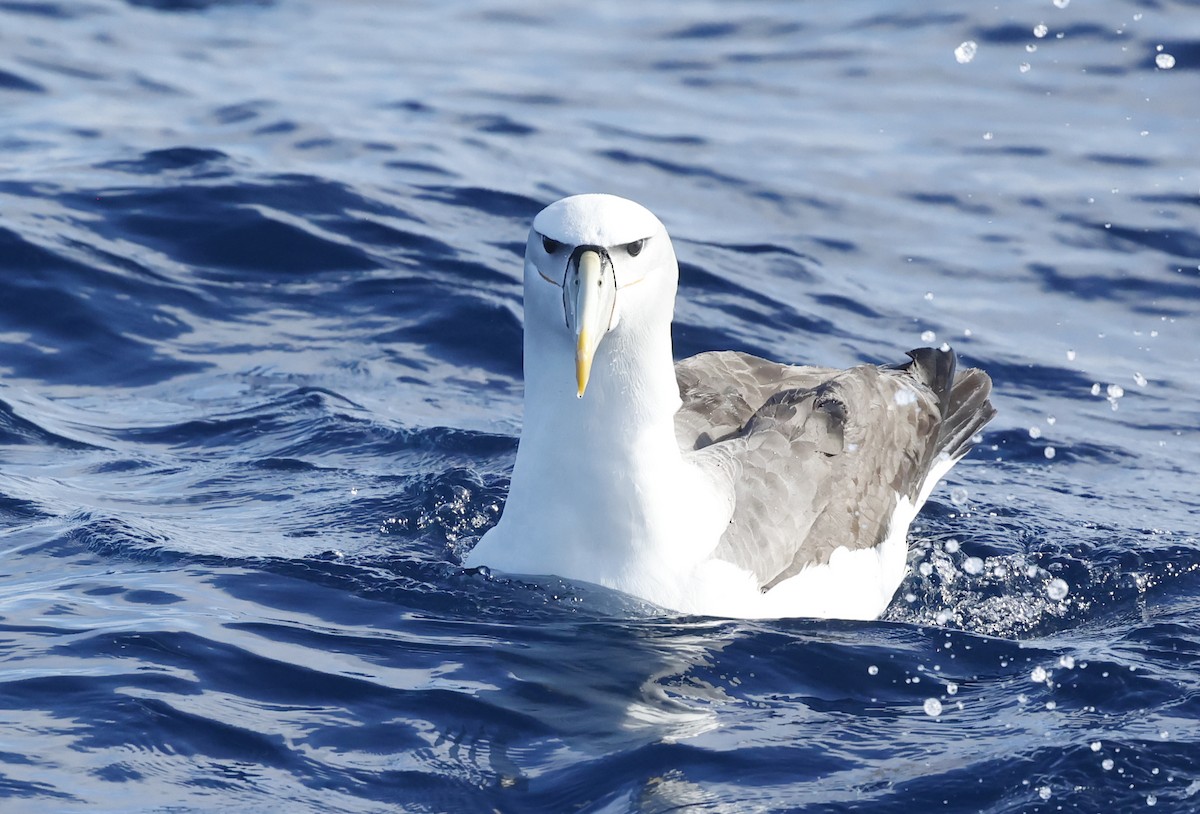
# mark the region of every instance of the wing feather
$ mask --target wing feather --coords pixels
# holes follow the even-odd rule
[[[970,439],[995,413],[989,401],[990,380],[978,369],[956,374],[954,352],[922,349],[910,352],[911,362],[895,367],[864,365],[845,370],[782,365],[737,352],[704,353],[676,365],[683,404],[676,421],[677,439],[697,464],[727,479],[734,498],[734,513],[714,556],[753,572],[765,591],[810,565],[826,563],[837,548],[867,548],[882,542],[901,496],[915,503],[938,456],[961,457],[970,447]]]

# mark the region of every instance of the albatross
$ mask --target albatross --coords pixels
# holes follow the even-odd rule
[[[990,378],[979,369],[957,371],[954,351],[923,348],[910,351],[906,363],[884,366],[864,364],[846,370],[775,363],[737,351],[706,352],[675,363],[670,330],[678,282],[678,262],[670,239],[660,220],[638,203],[611,195],[585,194],[553,202],[534,218],[526,246],[524,269],[524,424],[502,517],[464,558],[466,567],[486,566],[509,574],[550,575],[607,586],[676,612],[739,618],[808,617],[872,620],[885,610],[906,573],[908,527],[938,481],[972,447],[973,439],[993,415]]]

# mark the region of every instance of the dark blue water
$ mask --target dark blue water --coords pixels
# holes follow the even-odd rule
[[[11,812],[1115,811],[1200,809],[1200,210],[1200,14],[1186,2],[955,2],[932,9],[888,3],[563,3],[546,12],[509,3],[0,1],[0,810]],[[684,619],[588,585],[463,573],[458,560],[502,507],[520,426],[520,257],[530,216],[553,198],[579,191],[610,191],[644,202],[668,225],[683,263],[676,352],[736,347],[783,360],[839,365],[895,361],[911,346],[948,342],[994,377],[999,417],[927,506],[912,532],[911,574],[879,623]]]

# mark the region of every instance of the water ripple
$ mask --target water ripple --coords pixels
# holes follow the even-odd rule
[[[885,4],[702,8],[662,2],[573,8],[272,3],[267,0],[137,0],[107,4],[0,0],[0,92],[5,108],[0,254],[0,808],[76,811],[288,811],[1052,810],[1190,809],[1196,798],[1200,566],[1195,327],[1199,251],[1188,79],[1199,64],[1195,18],[1168,4],[897,12]],[[669,224],[682,265],[676,352],[736,348],[783,360],[836,365],[897,361],[909,347],[946,342],[993,375],[999,417],[926,505],[912,530],[908,576],[881,622],[689,619],[588,584],[462,568],[462,556],[498,517],[507,493],[521,418],[521,262],[530,217],[555,196],[594,189],[641,199]],[[976,58],[959,64],[953,47],[973,38]]]

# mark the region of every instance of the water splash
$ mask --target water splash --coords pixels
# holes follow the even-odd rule
[[[1046,586],[1046,594],[1052,601],[1059,601],[1065,598],[1069,592],[1069,587],[1067,582],[1060,578],[1053,578]]]

